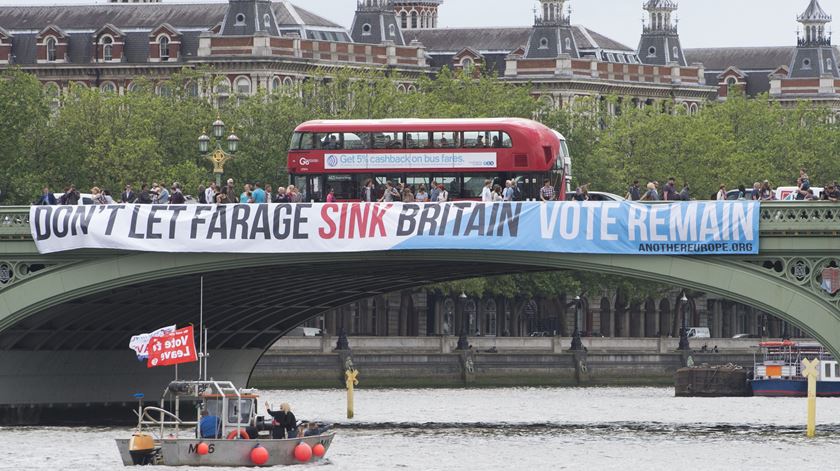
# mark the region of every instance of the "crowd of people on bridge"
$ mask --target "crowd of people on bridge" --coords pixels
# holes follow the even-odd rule
[[[215,181],[198,187],[195,197],[187,196],[183,193],[181,184],[175,182],[167,186],[155,182],[150,185],[142,183],[138,192],[129,184],[125,185],[124,191],[115,198],[107,188],[91,187],[90,194],[83,197],[74,184],[66,186],[63,193],[53,193],[48,186],[44,187],[41,195],[33,204],[40,205],[113,204],[117,203],[156,204],[184,204],[188,202],[196,202],[202,204],[295,203],[312,200],[310,196],[306,195],[293,185],[279,186],[274,190],[271,185],[264,185],[260,182],[246,183],[237,190],[233,178],[228,178],[224,185],[218,186]],[[835,181],[826,184],[822,187],[814,187],[805,169],[801,169],[795,186],[774,188],[768,180],[756,182],[749,188],[742,184],[730,190],[722,183],[710,200],[750,200],[761,201],[788,200],[811,201],[818,200],[840,202],[840,185]],[[372,179],[367,179],[359,191],[359,200],[363,202],[402,202],[435,203],[451,201],[452,197],[446,185],[433,179],[428,187],[424,184],[414,185],[389,180],[378,187]],[[687,181],[678,187],[676,178],[670,177],[662,187],[657,180],[651,180],[643,187],[637,179],[628,188],[623,198],[629,201],[692,201],[691,189]],[[501,181],[486,179],[478,199],[484,202],[523,201],[522,187],[514,180]],[[560,194],[549,179],[545,179],[536,196],[539,201],[555,201]],[[588,182],[579,186],[567,198],[574,201],[593,201]],[[327,188],[323,201],[334,202],[338,200],[334,188]]]

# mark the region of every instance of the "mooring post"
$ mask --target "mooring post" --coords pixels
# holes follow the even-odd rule
[[[804,369],[802,373],[807,379],[807,423],[806,436],[812,439],[815,435],[816,401],[816,385],[818,372],[817,368],[820,362],[816,358],[809,361],[807,358],[802,360],[802,365]]]

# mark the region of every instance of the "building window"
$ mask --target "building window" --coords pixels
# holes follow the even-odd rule
[[[101,83],[100,89],[102,92],[109,93],[114,93],[118,90],[117,89],[116,85],[112,82],[106,82],[102,84]]]
[[[395,37],[395,26],[394,24],[390,24],[389,27],[389,34],[391,37]]]
[[[806,58],[802,60],[802,69],[805,70],[810,70],[811,68],[811,63],[810,59]]]
[[[46,41],[46,54],[47,58],[46,58],[48,62],[56,62],[56,56],[57,42],[55,38],[49,37]]]
[[[278,91],[281,89],[282,85],[282,81],[280,77],[274,77],[272,80],[272,92]]]
[[[656,48],[652,46],[648,49],[648,57],[655,57],[656,55]]]
[[[568,53],[569,50],[570,52],[572,48],[571,45],[571,38],[567,37],[566,39],[565,37],[565,49]]]
[[[103,61],[109,61],[113,60],[113,39],[109,36],[104,36],[101,41],[102,42],[103,56]]]
[[[726,80],[726,82],[727,86],[731,87],[737,84],[737,79],[734,77],[728,77]]]
[[[159,56],[161,61],[168,61],[170,57],[170,39],[166,36],[162,36],[158,39],[159,49]]]
[[[474,66],[474,61],[470,58],[465,58],[461,60],[461,65],[465,70],[470,69]]]
[[[164,84],[160,84],[157,88],[157,94],[162,97],[171,97],[172,95],[172,89],[170,85],[166,83],[162,83]]]
[[[245,24],[246,18],[244,14],[240,13],[236,15],[235,20],[235,26],[245,26]]]
[[[452,299],[447,298],[443,304],[443,316],[441,328],[441,333],[444,335],[452,335],[454,332],[454,322],[455,304]]]
[[[473,300],[468,300],[464,306],[464,311],[463,315],[467,317],[468,332],[466,333],[469,335],[475,335],[478,330],[478,324],[476,316],[477,313],[476,304]]]
[[[549,42],[547,38],[541,38],[540,40],[539,49],[548,49],[548,46]]]
[[[270,28],[271,24],[270,15],[266,13],[263,18],[264,23],[264,27],[267,29]]]
[[[411,29],[415,29],[418,28],[418,14],[416,11],[412,11],[411,14]]]
[[[408,16],[407,12],[403,11],[400,15],[401,21],[401,28],[406,29],[408,28]]]
[[[362,33],[364,36],[368,36],[372,34],[371,33],[372,28],[370,24],[365,23],[362,27]]]
[[[673,47],[673,49],[672,54],[674,58],[679,58],[679,50],[677,47]]]
[[[828,58],[830,59],[826,59],[826,68],[828,72],[832,72],[833,70],[833,63],[832,59]]]
[[[495,300],[491,299],[486,301],[484,305],[485,317],[484,330],[484,334],[493,336],[497,335],[497,306]]]
[[[187,95],[190,97],[195,98],[199,96],[200,92],[199,85],[197,81],[190,81],[186,86]]]
[[[245,77],[239,77],[236,81],[236,91],[237,95],[251,95],[251,82],[249,78]]]

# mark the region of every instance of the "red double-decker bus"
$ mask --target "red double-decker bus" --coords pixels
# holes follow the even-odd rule
[[[521,200],[539,200],[539,190],[547,178],[555,190],[555,199],[563,200],[567,190],[570,161],[568,149],[562,135],[535,121],[515,118],[494,119],[417,119],[363,120],[327,120],[306,122],[297,127],[293,136],[288,157],[290,180],[301,192],[305,201],[323,201],[332,189],[338,201],[359,201],[362,197],[362,188],[369,179],[374,183],[376,199],[382,196],[386,182],[409,187],[415,192],[423,185],[429,190],[432,183],[445,185],[450,200],[479,199],[486,180],[490,180],[504,188],[506,179],[518,185]]]

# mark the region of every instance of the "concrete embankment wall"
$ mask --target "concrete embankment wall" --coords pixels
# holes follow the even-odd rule
[[[676,350],[678,339],[662,338],[642,339],[584,338],[585,354],[568,352],[571,338],[469,338],[473,349],[467,353],[455,350],[457,337],[350,337],[350,353],[333,351],[336,339],[327,337],[296,337],[282,340],[266,353],[255,368],[250,384],[257,387],[270,388],[342,387],[344,366],[348,354],[359,371],[360,387],[426,387],[544,385],[673,385],[673,374],[687,362],[687,357]],[[693,363],[725,364],[732,363],[751,368],[757,340],[708,339],[702,342],[695,340],[691,347],[698,349],[705,344],[710,348],[718,346],[720,353],[691,352]]]

